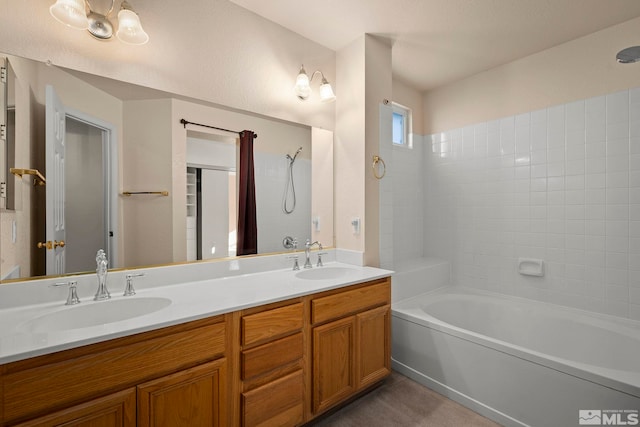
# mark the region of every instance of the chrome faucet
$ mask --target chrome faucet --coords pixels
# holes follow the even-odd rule
[[[136,274],[128,274],[125,276],[126,282],[125,290],[123,296],[132,296],[136,294],[133,284],[133,279],[137,277],[141,277],[145,276],[145,273],[140,273]]]
[[[96,257],[96,261],[97,267],[96,271],[98,278],[98,289],[94,297],[95,301],[110,299],[111,297],[106,285],[106,278],[108,271],[108,261],[105,254],[104,250],[100,249],[97,253]]]
[[[295,271],[301,270],[300,269],[298,262],[298,255],[287,256],[288,259],[292,259],[294,263],[293,262],[293,266],[292,270]]]
[[[311,243],[309,239],[307,239],[305,245],[305,262],[304,267],[305,269],[312,268],[312,265],[310,261],[310,252],[311,248],[316,244],[321,252],[323,248],[320,242],[316,241],[312,243]]]
[[[72,281],[52,284],[51,287],[56,287],[67,286],[69,287],[69,291],[67,299],[65,305],[75,305],[81,302],[77,294],[77,281],[73,280]]]

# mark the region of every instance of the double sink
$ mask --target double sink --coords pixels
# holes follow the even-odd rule
[[[16,329],[23,333],[46,333],[67,331],[103,325],[133,319],[157,312],[170,306],[173,302],[173,298],[145,296],[134,296],[132,297],[120,297],[105,301],[87,302],[79,305],[56,307],[55,311],[51,311],[29,319],[19,324]],[[330,280],[346,278],[357,270],[353,268],[334,266],[302,270],[293,274],[296,278],[306,280]]]

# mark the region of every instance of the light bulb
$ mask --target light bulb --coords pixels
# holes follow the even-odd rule
[[[88,28],[88,21],[85,9],[85,4],[84,0],[57,0],[50,8],[50,14],[58,21],[72,28],[82,30]]]

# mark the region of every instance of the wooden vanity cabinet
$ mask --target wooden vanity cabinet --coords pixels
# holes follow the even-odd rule
[[[312,345],[312,369],[313,373],[312,402],[313,415],[317,415],[338,404],[382,379],[390,374],[390,279],[386,278],[355,287],[328,292],[315,296],[311,301]]]
[[[227,426],[227,367],[226,363],[227,331],[231,316],[225,315],[174,326],[11,363],[0,366],[0,426],[84,426],[125,427],[137,425],[150,426]]]
[[[390,277],[156,330],[0,365],[0,426],[43,427],[57,426],[96,427],[292,426],[303,425],[330,408],[342,403],[390,374]]]

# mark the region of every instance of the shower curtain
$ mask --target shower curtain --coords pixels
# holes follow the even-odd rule
[[[257,254],[257,231],[256,208],[253,148],[254,131],[245,130],[240,133],[239,196],[238,223],[237,240],[237,255]]]

